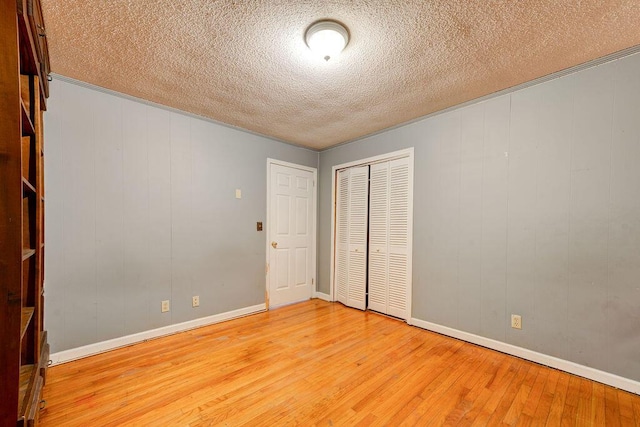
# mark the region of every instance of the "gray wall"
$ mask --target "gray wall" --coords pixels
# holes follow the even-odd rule
[[[47,304],[45,318],[53,353],[68,349],[159,327],[262,303],[265,299],[265,233],[256,231],[256,221],[266,221],[266,157],[274,158],[317,168],[318,153],[198,119],[54,79],[45,119],[46,133],[46,261],[45,272]],[[171,299],[171,312],[161,314],[160,301]],[[192,295],[200,295],[200,308],[191,308]],[[235,199],[235,188],[242,189],[242,199]]]
[[[640,54],[635,55],[457,110],[326,151],[320,154],[319,290],[329,294],[331,169],[335,165],[408,147],[415,147],[413,282],[413,317],[508,343],[640,381]],[[522,314],[523,330],[510,329],[510,314]]]

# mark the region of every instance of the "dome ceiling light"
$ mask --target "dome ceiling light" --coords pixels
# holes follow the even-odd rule
[[[349,41],[349,32],[344,26],[337,22],[328,20],[323,20],[315,23],[308,28],[305,35],[305,40],[307,45],[313,53],[321,57],[326,61],[336,56],[345,48]]]

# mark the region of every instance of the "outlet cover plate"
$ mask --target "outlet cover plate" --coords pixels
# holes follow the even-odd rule
[[[161,303],[161,311],[162,313],[171,311],[170,310],[170,301],[168,300],[163,300]]]
[[[199,296],[193,296],[192,299],[192,307],[199,307]]]
[[[515,329],[522,329],[522,320],[520,315],[511,314],[511,327]]]

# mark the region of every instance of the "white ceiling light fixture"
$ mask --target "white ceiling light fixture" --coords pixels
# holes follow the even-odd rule
[[[308,28],[305,35],[305,40],[307,45],[314,53],[328,61],[340,53],[345,48],[349,41],[349,31],[342,25],[336,21],[324,20],[315,23]]]

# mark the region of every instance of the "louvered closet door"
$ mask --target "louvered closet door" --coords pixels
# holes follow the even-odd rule
[[[370,178],[369,252],[369,297],[368,308],[383,313],[388,313],[388,252],[389,230],[389,162],[371,165]]]
[[[335,271],[336,285],[337,301],[347,304],[348,284],[348,254],[349,246],[348,241],[349,219],[349,170],[343,170],[338,172],[337,176],[336,209],[336,248]]]
[[[367,249],[368,203],[368,192],[369,166],[352,168],[338,172],[338,180],[336,214],[336,237],[337,247],[336,260],[337,300],[348,306],[364,310],[366,306],[366,283]]]
[[[369,309],[405,319],[408,319],[408,292],[410,292],[409,237],[410,202],[409,159],[404,158],[371,166],[370,195],[369,265]]]
[[[409,318],[408,296],[411,291],[410,262],[410,246],[409,225],[411,208],[410,203],[410,162],[408,158],[389,161],[389,231],[388,254],[388,314],[405,319]]]

